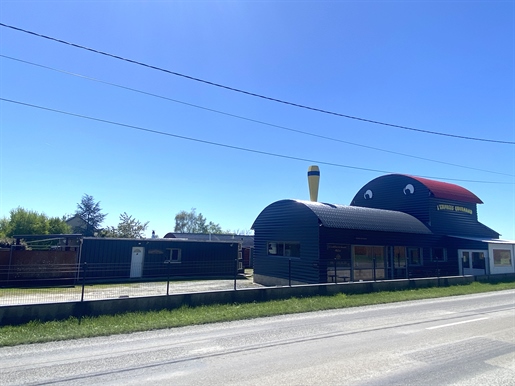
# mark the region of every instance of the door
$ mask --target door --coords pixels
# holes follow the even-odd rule
[[[392,256],[393,262],[392,266],[393,268],[393,279],[404,279],[408,277],[407,266],[407,262],[406,249],[405,247],[393,246],[393,252]]]
[[[461,250],[460,252],[462,268],[462,275],[486,275],[486,251],[468,250]]]
[[[142,277],[143,271],[143,267],[144,251],[145,251],[144,247],[133,247],[132,250],[131,264],[130,273],[130,277],[133,278],[138,278]]]

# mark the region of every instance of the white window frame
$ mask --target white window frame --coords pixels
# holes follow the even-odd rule
[[[177,264],[182,262],[182,249],[178,248],[168,248],[169,252],[169,262],[173,264]],[[173,251],[178,251],[177,256],[178,254],[178,258],[174,260],[172,257]]]
[[[489,243],[489,254],[490,272],[491,274],[510,273],[515,273],[515,244]],[[494,250],[505,250],[510,251],[511,257],[511,266],[495,266],[494,261]]]

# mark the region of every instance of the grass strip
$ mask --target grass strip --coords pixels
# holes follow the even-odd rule
[[[88,317],[84,318],[80,321],[76,318],[70,318],[64,321],[41,322],[35,321],[19,326],[8,326],[0,327],[0,347],[36,343],[129,333],[210,323],[223,322],[297,313],[389,303],[451,296],[464,295],[484,292],[515,289],[515,282],[507,282],[493,284],[475,282],[470,284],[446,287],[437,287],[397,291],[388,291],[354,295],[338,294],[330,296],[320,296],[296,298],[258,303],[250,303],[215,305],[196,307],[183,306],[179,309],[144,312],[127,313],[112,316]]]

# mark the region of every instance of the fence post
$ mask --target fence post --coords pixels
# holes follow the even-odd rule
[[[238,256],[236,256],[235,261],[234,281],[234,289],[236,292],[237,288],[237,284],[238,266]]]
[[[373,280],[376,281],[376,258],[374,255],[373,260]]]
[[[79,305],[79,309],[78,324],[81,325],[82,318],[84,313],[84,306],[85,308],[84,300],[85,284],[86,280],[87,262],[84,262],[83,265],[82,285],[81,296],[81,300]]]
[[[83,265],[82,285],[81,298],[81,302],[85,301],[84,300],[85,287],[86,277],[87,266],[87,262],[84,262]]]
[[[438,257],[436,261],[437,273],[437,284],[439,288],[440,285],[440,272],[439,263],[439,259]]]
[[[165,259],[164,264],[167,264],[167,279],[166,294],[167,296],[169,295],[169,291],[170,273],[170,267],[171,263],[170,260],[166,260]]]
[[[291,258],[289,258],[288,261],[288,273],[289,283],[289,287],[291,287]]]

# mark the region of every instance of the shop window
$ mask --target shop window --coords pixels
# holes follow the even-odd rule
[[[447,261],[447,257],[446,250],[445,248],[432,248],[431,251],[431,258],[433,262],[443,262]]]
[[[181,261],[181,249],[169,249],[170,253],[170,259],[169,259],[171,263],[180,263]]]
[[[350,268],[352,259],[351,258],[351,246],[344,244],[337,244],[327,243],[327,258],[332,261],[339,266],[344,267]]]
[[[293,257],[300,257],[300,243],[276,242],[268,242],[268,250],[267,254],[270,256]]]
[[[493,253],[494,265],[496,267],[511,267],[512,265],[512,260],[511,251],[506,249],[493,249]]]
[[[422,265],[422,252],[420,248],[410,247],[408,249],[407,247],[408,261],[410,266],[418,266]]]
[[[381,246],[353,246],[354,260],[354,280],[363,280],[384,279],[385,275],[385,248]]]

